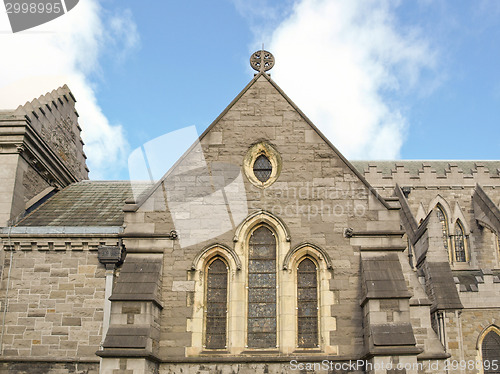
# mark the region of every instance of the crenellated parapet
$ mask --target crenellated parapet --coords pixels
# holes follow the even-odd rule
[[[447,161],[449,160],[431,161],[403,160],[405,161],[352,161],[352,163],[365,178],[376,188],[389,188],[394,187],[397,183],[401,186],[422,187],[430,188],[434,187],[441,188],[457,187],[464,188],[474,188],[477,183],[483,186],[500,186],[500,161]]]
[[[86,156],[83,150],[84,143],[81,137],[81,128],[78,122],[79,115],[75,108],[76,100],[67,85],[60,87],[18,107],[13,113],[23,116],[32,128],[42,139],[47,145],[64,163],[74,177],[78,180],[87,179],[89,170],[86,165]]]

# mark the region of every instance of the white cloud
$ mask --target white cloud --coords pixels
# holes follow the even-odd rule
[[[231,0],[236,9],[243,17],[247,19],[251,30],[257,40],[254,44],[260,45],[268,40],[270,34],[276,26],[278,24],[285,18],[290,15],[294,0],[282,0],[278,1],[272,0],[255,0],[251,1],[245,0]]]
[[[302,0],[295,4],[292,15],[280,24],[273,34],[269,49],[277,59],[272,74],[273,78],[306,114],[347,157],[353,159],[383,159],[398,158],[408,121],[398,106],[397,96],[419,87],[419,80],[423,71],[435,67],[436,57],[426,40],[421,37],[416,29],[401,30],[395,19],[395,2],[356,0]],[[392,102],[387,98],[392,94]]]
[[[80,115],[79,122],[83,130],[82,137],[86,144],[84,149],[88,157],[87,162],[93,178],[111,177],[116,176],[117,164],[125,165],[128,146],[121,124],[111,124],[103,113],[96,100],[96,83],[92,81],[92,77],[100,74],[100,57],[104,51],[115,51],[121,59],[140,42],[134,21],[128,11],[108,17],[100,5],[99,0],[84,0],[65,15],[45,24],[23,32],[11,34],[6,13],[0,11],[0,47],[2,54],[0,61],[0,109],[13,109],[22,104],[65,84],[69,86],[77,100],[76,107]]]

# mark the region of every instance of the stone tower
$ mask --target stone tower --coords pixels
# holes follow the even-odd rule
[[[80,135],[81,129],[78,123],[78,114],[75,108],[76,100],[68,87],[65,85],[21,106],[14,110],[0,111],[0,163],[1,167],[0,182],[0,226],[7,226],[31,208],[33,203],[40,203],[43,197],[49,197],[55,191],[75,182],[88,178],[88,169],[86,165],[86,158],[83,148],[84,144]]]

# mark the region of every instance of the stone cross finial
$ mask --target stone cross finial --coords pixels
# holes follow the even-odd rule
[[[250,64],[253,69],[259,72],[264,72],[269,70],[273,67],[275,63],[274,57],[269,51],[261,50],[253,53],[250,59]]]

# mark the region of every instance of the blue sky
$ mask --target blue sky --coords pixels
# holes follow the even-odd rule
[[[264,45],[275,55],[276,65],[270,75],[343,153],[350,159],[500,159],[500,68],[500,2],[495,0],[462,1],[418,0],[414,1],[324,0],[285,0],[278,2],[267,0],[246,1],[241,0],[185,1],[80,0],[79,5],[63,17],[23,33],[9,34],[6,18],[0,19],[0,46],[11,53],[0,65],[0,107],[12,107],[36,96],[67,82],[77,99],[92,179],[128,179],[127,158],[132,150],[161,135],[194,124],[201,133],[253,77],[248,61],[250,54]],[[33,61],[26,61],[26,51],[33,51]],[[9,87],[9,95],[2,95],[2,87]]]

